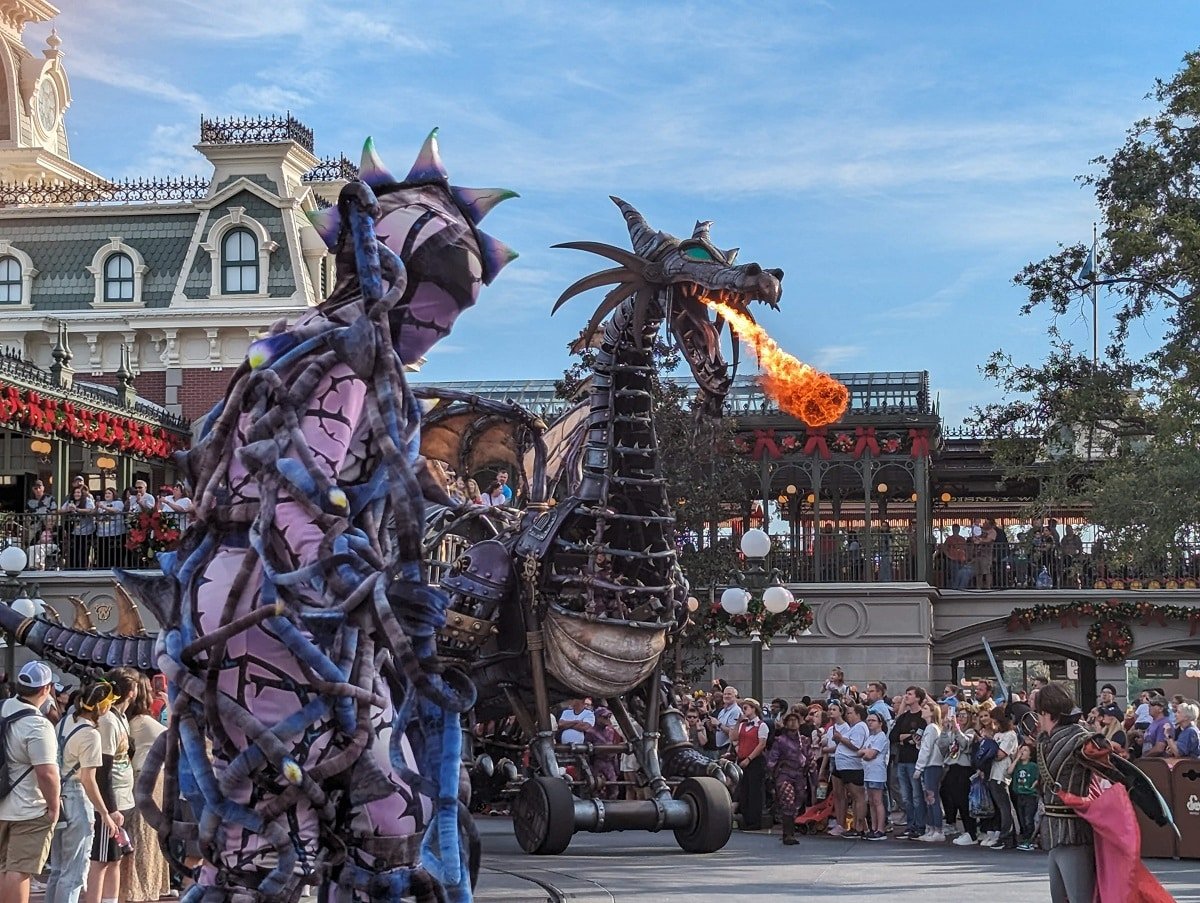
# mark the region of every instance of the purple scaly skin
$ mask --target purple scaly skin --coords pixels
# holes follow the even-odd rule
[[[252,345],[223,402],[207,417],[200,440],[181,462],[197,496],[195,519],[177,552],[160,555],[164,578],[122,573],[122,581],[161,621],[156,663],[169,677],[173,723],[151,751],[137,792],[145,815],[163,838],[198,839],[204,860],[188,903],[253,903],[297,900],[307,885],[326,885],[335,901],[419,900],[470,903],[468,853],[472,837],[459,833],[459,716],[475,697],[464,675],[435,667],[434,633],[444,621],[445,598],[427,587],[420,542],[425,498],[447,502],[417,454],[419,407],[403,378],[403,364],[414,362],[441,338],[515,253],[475,228],[483,215],[513,192],[451,187],[440,159],[434,133],[403,180],[389,174],[368,140],[359,181],[347,186],[337,206],[314,216],[314,224],[337,254],[339,280],[329,299],[290,327],[280,323]],[[72,632],[29,620],[3,626],[74,671],[95,666],[67,653]],[[159,771],[165,775],[166,812],[158,811],[149,795]],[[106,641],[106,651],[145,655],[144,643]],[[191,806],[191,819],[177,803],[183,797]]]

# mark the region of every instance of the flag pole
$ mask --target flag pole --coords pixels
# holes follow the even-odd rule
[[[1099,262],[1097,256],[1097,223],[1093,222],[1093,244],[1092,253],[1093,263],[1092,286],[1093,326],[1093,372],[1098,367],[1098,276]]]

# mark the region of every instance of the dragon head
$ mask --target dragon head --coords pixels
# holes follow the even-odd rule
[[[622,199],[612,198],[625,217],[634,252],[597,242],[569,242],[555,246],[594,252],[621,265],[583,278],[563,292],[553,310],[581,292],[615,283],[581,334],[574,350],[586,347],[604,319],[628,299],[634,298],[634,336],[641,342],[644,322],[653,317],[663,317],[699,386],[699,410],[711,416],[719,416],[733,377],[722,353],[720,337],[723,321],[706,306],[705,300],[719,301],[753,319],[748,305],[759,301],[778,309],[784,272],[780,269],[765,269],[756,263],[736,264],[738,249],[720,250],[709,240],[710,221],[698,222],[690,238],[681,240],[669,234],[652,229],[638,211]],[[735,340],[732,347],[733,370],[737,367],[738,346]]]
[[[403,302],[392,312],[397,351],[404,363],[415,363],[440,339],[449,333],[460,312],[475,304],[481,285],[489,285],[503,267],[517,257],[517,253],[476,227],[485,215],[502,201],[519,196],[508,189],[481,189],[452,186],[442,162],[435,128],[427,137],[413,166],[403,179],[395,177],[382,162],[370,137],[365,143],[359,173],[360,180],[372,189],[378,203],[375,228],[377,238],[403,261],[407,285]],[[344,215],[339,205],[309,214],[309,218],[329,248],[345,256],[345,264],[339,255],[339,281],[330,296],[330,302],[358,290],[351,246],[347,239]]]

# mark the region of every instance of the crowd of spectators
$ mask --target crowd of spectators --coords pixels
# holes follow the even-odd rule
[[[987,517],[969,523],[951,525],[949,534],[936,546],[933,558],[934,585],[949,589],[968,590],[1019,588],[1052,589],[1091,589],[1097,582],[1118,578],[1197,578],[1200,574],[1200,559],[1183,557],[1134,567],[1131,563],[1115,561],[1103,536],[1086,543],[1073,524],[1059,524],[1056,518],[1036,519],[1026,528],[1018,529],[1013,533]]]
[[[722,682],[679,702],[689,720],[710,730],[697,744],[713,756],[735,759],[745,772],[738,790],[739,822],[746,831],[763,827],[763,811],[773,812],[786,844],[794,843],[796,821],[832,835],[880,841],[889,839],[1035,850],[1041,816],[1033,705],[1045,679],[1036,679],[1031,692],[1017,691],[997,705],[991,681],[980,680],[965,688],[947,684],[938,695],[916,685],[890,696],[886,682],[873,680],[862,689],[846,684],[843,672],[835,667],[817,695],[792,703],[777,697],[766,708]],[[1120,703],[1114,686],[1105,684],[1096,707],[1078,716],[1107,738],[1117,754],[1133,759],[1145,757],[1200,758],[1197,702],[1148,690],[1129,706]]]
[[[176,893],[182,883],[174,881],[153,827],[143,818],[134,802],[134,789],[155,739],[163,732],[170,713],[165,683],[128,668],[118,668],[73,690],[56,681],[48,664],[33,660],[20,669],[10,695],[0,708],[4,747],[3,764],[11,791],[0,800],[0,899],[8,903],[28,903],[31,891],[44,891],[46,903],[122,900],[131,903],[159,900]],[[162,775],[153,790],[157,804],[162,805]]]
[[[49,494],[43,481],[35,479],[23,513],[7,515],[7,533],[1,538],[4,545],[20,545],[26,550],[30,570],[83,569],[142,566],[154,551],[169,548],[188,525],[193,505],[181,481],[162,487],[157,495],[152,494],[146,481],[140,479],[122,492],[112,485],[96,493],[90,490],[83,475],[73,477],[65,497],[59,501]]]
[[[711,688],[675,696],[693,746],[709,758],[734,760],[743,772],[735,801],[741,829],[752,831],[779,824],[784,844],[793,845],[798,824],[812,831],[872,841],[902,840],[1034,851],[1041,817],[1033,706],[1044,679],[998,703],[990,680],[979,680],[963,687],[947,684],[939,695],[914,685],[893,696],[884,680],[871,680],[862,688],[847,684],[842,670],[835,668],[816,694],[792,702],[777,697],[764,704],[718,679]],[[1197,702],[1148,690],[1129,706],[1120,703],[1113,685],[1104,685],[1097,706],[1077,716],[1106,737],[1118,755],[1133,759],[1148,757],[1200,758]],[[583,697],[569,701],[555,716],[556,732],[561,743],[618,745],[624,742],[607,708]],[[632,753],[598,752],[582,769],[592,789],[604,798],[640,799],[646,794]],[[524,744],[513,719],[476,728],[485,743],[505,736],[511,752]],[[484,801],[485,811],[507,812],[501,797]],[[578,781],[585,777],[575,763],[567,771]]]

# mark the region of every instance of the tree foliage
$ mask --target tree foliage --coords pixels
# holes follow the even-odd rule
[[[1089,279],[1081,275],[1089,249],[1083,243],[1060,247],[1058,252],[1026,267],[1013,280],[1029,292],[1020,313],[1050,312],[1050,351],[1041,363],[1018,363],[1001,349],[992,354],[982,372],[1004,392],[1004,401],[975,409],[974,423],[993,437],[993,452],[1012,474],[1040,478],[1040,504],[1046,508],[1082,503],[1092,506],[1092,520],[1106,529],[1118,554],[1140,561],[1162,560],[1164,553],[1195,539],[1200,522],[1200,321],[1200,53],[1188,53],[1179,72],[1167,81],[1158,80],[1150,96],[1158,105],[1155,114],[1135,122],[1114,154],[1093,159],[1094,171],[1079,180],[1095,192],[1102,226],[1098,243],[1100,271]],[[1060,323],[1090,315],[1093,289],[1116,320],[1098,359],[1068,339]],[[1153,338],[1149,352],[1135,350]]]

